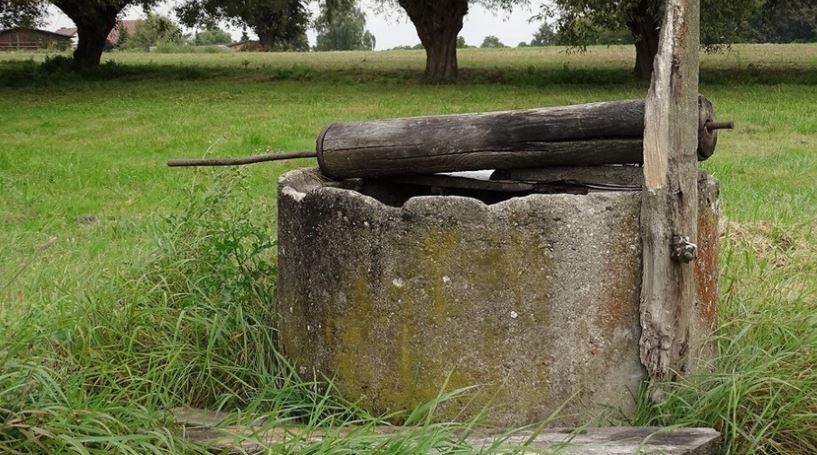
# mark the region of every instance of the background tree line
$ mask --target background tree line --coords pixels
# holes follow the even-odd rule
[[[176,50],[190,46],[208,46],[225,45],[232,42],[232,38],[229,33],[214,25],[209,26],[203,30],[197,31],[191,35],[185,35],[179,25],[170,18],[152,12],[148,12],[145,19],[138,21],[134,31],[132,32],[120,22],[117,26],[118,39],[113,48],[120,50],[148,50],[154,47],[160,48],[164,47]]]
[[[641,78],[648,78],[652,71],[652,63],[657,50],[664,0],[555,0],[544,7],[538,17],[546,21],[538,34],[542,41],[573,46],[581,50],[591,44],[608,44],[615,40],[632,42],[636,50],[634,73]],[[701,40],[706,49],[716,51],[729,44],[740,42],[784,42],[817,40],[817,3],[813,0],[701,0]]]
[[[318,31],[316,50],[374,49],[375,37],[365,29],[365,15],[355,0],[318,0],[318,18],[312,21],[309,12],[309,0],[185,0],[174,10],[180,21],[188,27],[204,27],[200,43],[214,43],[219,39],[217,23],[254,31],[261,50],[309,50],[306,30],[311,26]],[[635,49],[634,73],[641,78],[649,78],[657,47],[664,0],[552,0],[543,4],[535,19],[543,23],[530,45],[568,45],[580,50],[591,44],[632,43]],[[702,0],[702,41],[707,48],[715,50],[734,42],[784,42],[817,40],[817,0]],[[530,5],[528,0],[378,0],[383,12],[401,8],[413,24],[426,55],[425,79],[432,82],[452,82],[457,76],[457,49],[466,46],[459,33],[471,5],[478,4],[491,9],[508,11],[521,4]],[[125,8],[136,4],[148,11],[161,0],[0,0],[0,26],[37,24],[45,16],[47,4],[54,5],[76,23],[79,38],[74,58],[76,66],[88,68],[98,65],[108,34]],[[141,46],[160,35],[162,40],[178,40],[182,33],[157,17],[148,16],[144,35],[130,39],[134,46]],[[487,36],[481,47],[505,47],[495,36]]]

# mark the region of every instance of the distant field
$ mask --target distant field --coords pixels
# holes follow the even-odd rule
[[[522,108],[643,97],[647,85],[630,77],[631,47],[595,47],[583,55],[568,54],[559,48],[542,48],[460,51],[461,84],[431,87],[418,82],[424,63],[422,51],[295,53],[151,54],[110,52],[104,59],[115,63],[90,79],[39,68],[46,54],[0,53],[0,342],[31,340],[27,347],[12,352],[0,346],[0,402],[22,386],[39,391],[34,378],[3,383],[3,359],[49,365],[57,383],[70,383],[84,398],[53,398],[66,407],[86,406],[104,411],[104,402],[127,403],[132,395],[106,396],[95,402],[91,378],[81,377],[71,384],[67,376],[74,367],[48,355],[69,337],[73,343],[97,329],[84,326],[85,308],[111,281],[154,256],[162,217],[185,210],[188,189],[210,179],[208,172],[163,167],[167,158],[250,154],[262,150],[310,150],[321,127],[333,121]],[[805,453],[817,443],[817,342],[817,81],[817,44],[795,45],[739,45],[724,53],[703,56],[701,91],[714,102],[721,118],[735,120],[737,130],[722,133],[716,155],[703,166],[722,181],[722,206],[730,233],[722,257],[723,366],[713,375],[682,391],[662,409],[643,409],[641,422],[709,424],[726,432],[728,453]],[[265,230],[275,236],[275,179],[284,171],[314,163],[302,161],[247,167],[248,191],[243,197],[253,220],[266,220]],[[178,402],[164,396],[153,403],[142,403],[148,413]],[[113,362],[104,353],[113,343],[87,351],[100,350],[99,362]],[[32,392],[31,410],[45,405],[38,393]],[[128,297],[108,296],[111,305],[127,302]],[[16,446],[0,437],[0,449]]]
[[[103,61],[113,61],[126,64],[193,65],[200,67],[278,68],[295,65],[303,65],[324,70],[353,68],[370,70],[405,69],[422,70],[424,66],[424,50],[402,50],[398,51],[358,51],[295,53],[260,53],[230,52],[191,54],[172,54],[115,52],[104,54]],[[586,53],[573,52],[561,47],[494,49],[460,49],[458,53],[460,66],[465,70],[492,68],[503,70],[532,67],[537,68],[560,68],[566,65],[577,68],[598,69],[631,67],[635,49],[631,46],[591,46]],[[777,71],[794,69],[813,70],[817,62],[817,44],[770,45],[766,44],[739,44],[720,52],[702,54],[702,70],[726,69],[736,71],[757,68]],[[47,54],[15,53],[0,54],[0,60],[43,60]]]

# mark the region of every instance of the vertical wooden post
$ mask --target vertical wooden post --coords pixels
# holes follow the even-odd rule
[[[643,253],[643,268],[640,312],[642,329],[640,344],[641,360],[649,373],[654,399],[661,399],[660,382],[681,376],[686,369],[690,320],[694,312],[695,286],[693,262],[696,255],[697,221],[697,105],[699,58],[699,0],[667,0],[665,17],[660,34],[659,50],[655,61],[651,86],[646,100],[644,142],[644,184],[641,215],[641,226]]]

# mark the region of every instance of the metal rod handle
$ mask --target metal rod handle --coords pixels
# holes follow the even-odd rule
[[[712,121],[706,123],[704,127],[708,130],[730,129],[728,130],[734,129],[734,121],[724,121],[720,122]]]
[[[315,151],[300,151],[299,152],[277,153],[269,153],[251,156],[235,158],[194,159],[175,159],[167,161],[167,166],[172,167],[209,166],[231,166],[244,165],[270,161],[285,160],[303,158],[314,158],[318,156]]]

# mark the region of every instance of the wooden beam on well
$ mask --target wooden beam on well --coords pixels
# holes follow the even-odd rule
[[[700,0],[668,0],[652,80],[645,107],[644,156],[644,184],[641,218],[643,253],[643,268],[640,312],[642,329],[640,344],[641,359],[649,374],[655,398],[660,398],[660,382],[681,377],[686,370],[690,318],[694,310],[695,298],[694,261],[696,254],[697,224],[697,166],[699,39]]]
[[[318,160],[322,173],[335,179],[382,177],[386,176],[491,169],[513,169],[558,166],[595,166],[607,164],[641,163],[643,156],[645,102],[641,100],[628,100],[568,106],[507,111],[391,119],[329,124],[319,135],[316,146]],[[701,132],[700,158],[707,159],[715,150],[714,132],[708,131],[706,121],[715,118],[711,103],[702,101],[701,122],[694,127]]]

